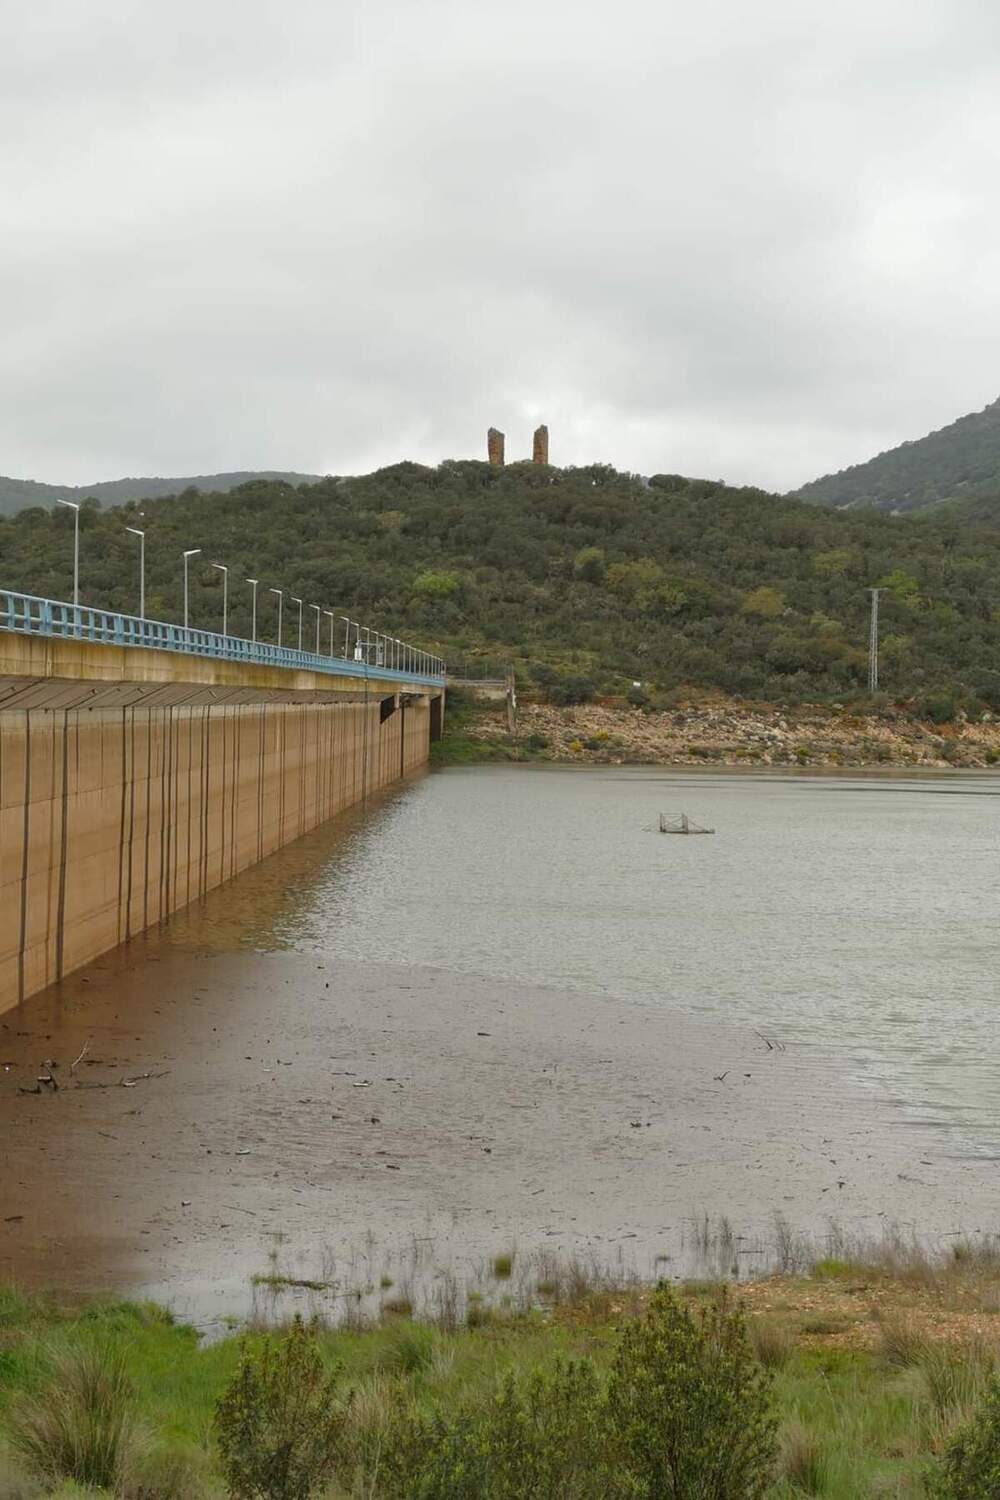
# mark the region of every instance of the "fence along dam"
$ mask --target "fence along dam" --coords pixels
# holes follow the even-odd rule
[[[148,928],[284,845],[424,765],[443,723],[444,669],[439,659],[398,647],[350,661],[0,592],[0,1013]]]

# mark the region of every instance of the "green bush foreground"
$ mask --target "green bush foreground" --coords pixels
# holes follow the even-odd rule
[[[200,1345],[196,1334],[155,1307],[118,1303],[69,1312],[0,1289],[0,1500],[104,1494],[127,1500],[312,1500],[600,1500],[749,1500],[753,1497],[919,1495],[961,1500],[1000,1495],[1000,1389],[981,1351],[910,1352],[906,1361],[851,1349],[802,1347],[771,1322],[747,1321],[723,1289],[706,1287],[685,1298],[661,1285],[633,1317],[621,1298],[593,1298],[560,1313],[478,1317],[474,1326],[447,1332],[395,1318],[370,1329],[330,1330],[297,1321],[281,1331]]]

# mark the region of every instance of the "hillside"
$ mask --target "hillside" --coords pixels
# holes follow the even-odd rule
[[[846,508],[869,507],[900,513],[914,512],[945,501],[974,501],[994,519],[1000,520],[1000,399],[990,405],[918,440],[907,442],[874,458],[803,485],[795,494],[808,502]]]
[[[26,508],[41,506],[50,507],[59,499],[79,502],[87,498],[97,499],[103,505],[119,505],[133,499],[171,495],[192,487],[205,491],[225,492],[240,484],[257,479],[278,480],[291,483],[313,482],[321,476],[281,471],[240,471],[203,476],[162,478],[158,477],[128,478],[79,486],[64,486],[0,476],[0,515],[12,515]]]
[[[896,699],[958,697],[975,709],[1000,707],[1000,530],[941,516],[896,519],[873,511],[834,511],[748,489],[658,474],[649,484],[602,466],[562,470],[523,463],[496,470],[480,462],[447,462],[434,469],[404,462],[369,475],[298,487],[260,480],[223,493],[145,501],[148,614],[169,621],[182,617],[182,549],[203,548],[191,572],[191,622],[217,629],[221,619],[221,576],[207,565],[216,560],[230,565],[230,629],[250,634],[248,575],[260,578],[259,634],[273,639],[275,602],[265,591],[270,585],[454,655],[463,652],[509,655],[556,699],[627,690],[636,679],[655,697],[687,684],[742,696],[794,702],[845,700],[865,692],[868,586],[882,583],[882,673],[885,690]],[[2,585],[64,599],[71,587],[72,515],[34,511],[0,522]],[[81,512],[81,593],[84,601],[135,612],[138,592],[136,543],[125,531],[134,505],[109,512],[88,506]],[[286,603],[286,641],[296,614]],[[306,608],[307,642],[314,617]]]

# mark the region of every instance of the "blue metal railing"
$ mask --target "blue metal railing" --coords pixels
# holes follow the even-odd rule
[[[396,642],[402,653],[399,666],[387,663],[383,646],[381,660],[347,659],[140,618],[115,612],[50,600],[0,589],[0,629],[24,634],[171,651],[210,658],[380,680],[404,680],[441,686],[445,679],[445,663],[439,658]]]

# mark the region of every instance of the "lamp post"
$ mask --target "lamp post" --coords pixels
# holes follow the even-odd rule
[[[329,610],[323,610],[324,615],[328,616],[330,620],[330,649],[329,654],[331,658],[334,656],[334,621],[336,617],[334,612]]]
[[[316,612],[316,639],[315,654],[318,656],[320,652],[321,609],[319,605],[313,604],[309,607]]]
[[[298,650],[302,651],[303,619],[303,600],[290,595],[291,602],[298,605]]]
[[[257,637],[256,633],[257,619],[257,589],[259,580],[255,578],[249,578],[245,580],[252,586],[252,642],[256,642]]]
[[[189,558],[200,555],[202,548],[185,550],[183,556],[184,577],[183,612],[183,623],[186,630],[189,625]]]
[[[79,520],[80,504],[61,499],[57,499],[56,503],[74,510],[74,557],[73,580],[73,605],[78,607],[79,601]]]
[[[222,573],[223,577],[223,618],[222,635],[225,637],[228,633],[228,566],[212,562],[211,566]]]
[[[344,650],[343,655],[345,660],[349,657],[349,643],[351,623],[349,617],[340,616],[340,619],[344,621],[345,625],[345,629]]]
[[[133,527],[127,525],[126,531],[139,537],[140,541],[140,591],[139,614],[140,619],[145,619],[145,581],[144,558],[144,548],[145,534],[144,530]]]
[[[277,595],[278,601],[277,632],[277,644],[280,649],[282,643],[282,617],[283,591],[276,588],[268,588],[270,593]]]

